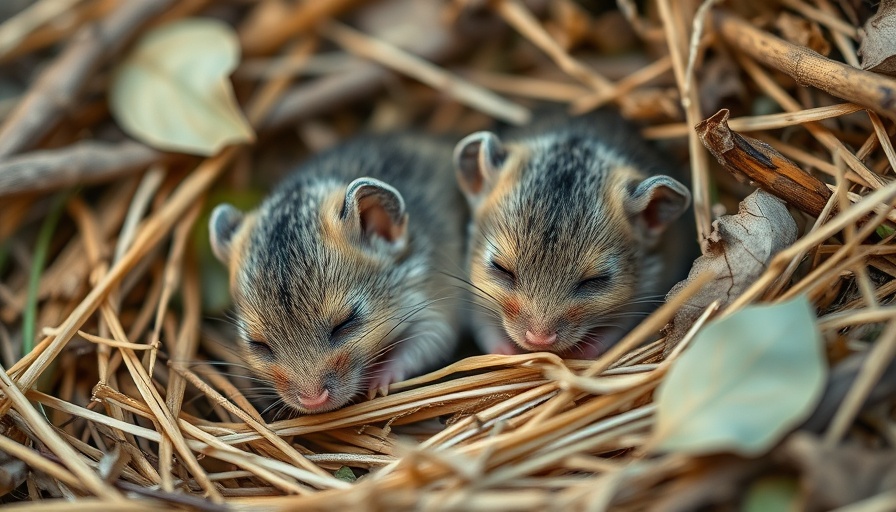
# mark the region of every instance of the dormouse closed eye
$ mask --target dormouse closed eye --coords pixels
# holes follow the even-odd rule
[[[266,343],[261,341],[253,340],[249,340],[248,345],[250,349],[255,355],[266,358],[273,358],[273,352],[270,346]]]
[[[493,259],[491,259],[489,263],[492,271],[501,278],[508,282],[508,284],[514,284],[516,280],[516,276],[513,271],[510,270],[505,266]]]
[[[353,307],[347,314],[341,317],[336,317],[338,318],[331,331],[331,339],[337,338],[346,334],[356,327],[360,319],[359,311],[357,307]]]
[[[599,291],[604,288],[609,284],[611,277],[609,273],[603,273],[583,278],[576,286],[576,291],[587,293]]]

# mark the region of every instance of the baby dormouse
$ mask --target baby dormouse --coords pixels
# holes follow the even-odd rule
[[[521,351],[550,351],[569,357],[594,358],[622,336],[690,267],[683,261],[696,245],[694,238],[669,236],[667,229],[690,207],[690,192],[682,183],[663,173],[673,166],[655,156],[645,141],[615,113],[605,111],[578,118],[552,116],[528,128],[500,135],[490,132],[477,132],[458,142],[454,154],[455,172],[473,213],[468,236],[470,280],[477,301],[482,307],[474,322],[474,333],[481,348],[490,353],[517,353]]]
[[[359,138],[314,157],[285,180],[256,210],[244,214],[228,204],[217,205],[210,219],[210,238],[215,255],[228,266],[236,319],[246,359],[254,370],[271,383],[284,403],[306,414],[340,408],[365,389],[375,391],[440,364],[450,356],[456,344],[457,291],[449,271],[456,273],[462,258],[466,206],[454,180],[451,162],[451,143],[414,135],[384,135]]]

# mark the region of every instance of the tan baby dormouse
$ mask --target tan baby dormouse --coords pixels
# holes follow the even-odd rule
[[[474,334],[481,348],[490,353],[518,353],[522,351],[548,351],[575,358],[593,358],[615,342],[660,301],[671,286],[686,274],[698,245],[685,224],[670,230],[690,205],[690,192],[681,182],[669,176],[675,166],[654,154],[652,149],[620,116],[608,110],[581,117],[547,115],[531,126],[503,133],[477,132],[457,143],[454,155],[456,175],[472,211],[468,245],[471,290],[480,306],[474,320]]]

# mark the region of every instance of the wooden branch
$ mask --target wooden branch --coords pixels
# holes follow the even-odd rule
[[[97,69],[124,46],[141,26],[157,14],[167,9],[174,0],[128,0],[107,17],[80,29],[61,55],[43,71],[21,101],[0,128],[0,160],[37,144],[41,137],[50,131],[66,110],[74,104],[87,80],[94,75]]]
[[[711,117],[699,123],[696,128],[697,134],[704,145],[729,172],[739,179],[745,178],[753,182],[760,188],[815,217],[819,216],[832,194],[824,183],[804,171],[767,144],[759,140],[741,135],[731,130],[728,125],[729,111],[724,108]]]
[[[142,144],[130,140],[118,144],[92,141],[81,141],[59,149],[32,152],[12,157],[0,162],[0,197],[18,193],[53,190],[77,184],[92,184],[141,170],[160,158],[160,153]]]
[[[726,42],[754,59],[789,75],[801,85],[815,87],[833,95],[864,106],[880,114],[896,120],[896,80],[876,73],[860,70],[846,64],[825,57],[807,48],[794,45],[757,28],[741,18],[723,10],[717,10],[713,18],[715,27]]]

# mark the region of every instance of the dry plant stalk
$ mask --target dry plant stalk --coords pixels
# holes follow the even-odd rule
[[[271,73],[236,75],[237,90],[251,124],[273,140],[275,127],[301,123],[292,145],[315,138],[338,140],[368,126],[442,131],[484,129],[494,118],[521,123],[536,106],[530,99],[558,102],[577,113],[660,89],[681,104],[676,116],[647,118],[644,133],[689,156],[699,229],[709,229],[715,198],[731,206],[747,195],[727,178],[722,167],[777,195],[809,216],[804,235],[774,257],[758,278],[726,308],[712,303],[674,348],[656,333],[712,276],[700,276],[596,361],[563,360],[549,353],[471,356],[432,373],[390,386],[390,394],[323,414],[281,418],[264,410],[256,384],[229,347],[231,333],[206,319],[202,252],[193,243],[210,191],[221,184],[240,189],[263,160],[243,147],[231,147],[203,161],[171,157],[134,142],[105,141],[110,123],[105,109],[67,109],[108,86],[104,72],[123,46],[150,22],[211,13],[206,3],[77,1],[68,25],[53,25],[63,13],[49,0],[40,0],[25,25],[0,25],[15,41],[0,49],[0,67],[28,55],[45,69],[0,123],[0,192],[5,204],[0,223],[0,356],[0,453],[0,472],[9,470],[19,507],[32,510],[189,508],[198,510],[345,509],[509,510],[700,507],[715,499],[735,505],[738,498],[718,489],[747,488],[752,474],[775,469],[780,451],[753,461],[731,458],[644,457],[643,449],[656,423],[655,392],[704,324],[758,302],[780,302],[804,293],[812,299],[833,370],[821,403],[802,429],[823,436],[825,449],[839,450],[859,415],[864,413],[866,441],[890,447],[896,376],[893,297],[896,293],[894,146],[894,79],[853,69],[853,14],[825,0],[783,2],[794,18],[810,21],[846,55],[844,64],[785,41],[712,3],[660,1],[640,15],[632,2],[619,2],[638,46],[665,47],[665,53],[632,65],[602,55],[584,35],[569,49],[552,35],[554,11],[516,0],[438,4],[437,16],[409,28],[418,44],[399,44],[375,31],[348,27],[372,7],[351,0],[232,2],[214,6],[216,15],[243,20],[238,29],[244,54],[270,59]],[[46,215],[49,191],[92,176],[98,181],[64,202],[63,221],[46,239],[47,265],[30,280],[38,230]],[[727,59],[742,89],[713,104],[700,104],[716,84],[702,78],[718,59]],[[348,59],[354,54],[370,60],[294,81],[312,58]],[[22,355],[21,330],[29,314],[41,338]],[[856,505],[871,508],[894,498],[885,492]],[[60,41],[65,47],[56,57],[34,52]],[[752,108],[759,97],[780,107],[780,113]],[[786,7],[757,7],[771,20]],[[338,44],[334,51],[316,42],[322,35]],[[586,25],[601,15],[581,10]],[[701,141],[722,164],[707,160]],[[346,106],[367,99],[361,110]]]

